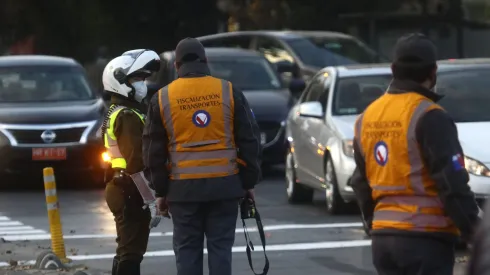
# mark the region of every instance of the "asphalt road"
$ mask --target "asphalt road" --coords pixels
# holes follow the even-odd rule
[[[363,275],[376,274],[371,262],[370,241],[365,238],[357,213],[341,216],[329,216],[324,209],[323,195],[318,193],[312,205],[289,205],[286,198],[282,171],[279,169],[267,174],[265,179],[256,190],[257,204],[266,227],[267,251],[271,264],[269,274],[302,274]],[[109,271],[115,249],[115,231],[112,215],[106,206],[102,190],[58,190],[67,255],[77,264],[84,264],[92,268]],[[10,260],[21,261],[34,260],[38,254],[51,246],[44,193],[40,191],[0,191],[0,239],[0,266],[5,266]],[[176,274],[172,245],[172,226],[170,220],[166,220],[157,228],[152,230],[148,251],[142,266],[142,274]],[[241,222],[237,222],[237,231],[234,252],[234,275],[252,274],[246,258],[244,237]],[[262,251],[255,251],[253,255],[256,268],[259,272],[264,264]],[[248,223],[256,250],[259,250],[260,242],[254,223]],[[464,266],[457,264],[456,270],[462,270]],[[465,273],[457,271],[457,275]]]

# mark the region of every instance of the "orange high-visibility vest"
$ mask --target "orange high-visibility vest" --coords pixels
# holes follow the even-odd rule
[[[158,91],[160,112],[168,137],[170,179],[189,179],[222,177],[238,173],[237,162],[237,152],[234,139],[234,129],[233,125],[234,117],[234,102],[232,92],[232,87],[230,82],[209,76],[193,78],[180,78]]]
[[[416,128],[418,120],[428,111],[441,107],[418,93],[411,92],[403,94],[392,94],[386,93],[374,102],[358,117],[355,127],[355,139],[359,146],[366,165],[366,175],[372,190],[372,196],[376,204],[373,220],[373,230],[388,229],[429,232],[444,232],[458,235],[460,233],[449,217],[445,215],[443,205],[438,196],[438,191],[435,183],[431,178],[421,156],[420,148],[416,138]]]

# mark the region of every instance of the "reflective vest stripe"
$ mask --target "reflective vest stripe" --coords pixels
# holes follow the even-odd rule
[[[170,145],[169,151],[172,152],[176,150],[177,145],[175,141],[175,136],[174,131],[173,122],[171,114],[170,103],[168,92],[168,86],[164,86],[159,94],[160,108],[160,114],[162,122],[166,127],[167,134],[169,138],[169,147]]]
[[[424,167],[424,163],[422,159],[416,136],[416,127],[419,120],[433,104],[431,101],[424,100],[416,107],[412,115],[409,125],[407,133],[408,149],[408,153],[411,170],[410,171],[410,179],[412,190],[416,193],[413,195],[426,195],[425,188],[423,182],[422,172]]]
[[[169,151],[172,162],[177,162],[189,160],[194,160],[215,159],[224,158],[231,159],[236,158],[236,151],[235,149],[231,149],[229,150],[204,151],[198,152],[170,152]]]
[[[109,129],[111,129],[111,131],[107,131],[107,134],[108,152],[112,160],[119,158],[123,158],[123,156],[120,151],[118,145],[116,137],[115,137],[113,132],[115,121],[115,119],[111,119],[113,114],[117,116],[118,112],[127,107],[121,106],[119,106],[114,109],[110,116],[111,116],[109,123]]]
[[[233,102],[231,95],[231,87],[229,82],[221,79],[222,93],[221,97],[223,102],[224,143],[229,150],[202,151],[200,152],[185,152],[177,151],[177,146],[171,111],[168,86],[164,87],[159,94],[160,108],[160,115],[166,129],[169,140],[169,151],[171,166],[171,177],[174,179],[180,179],[182,174],[192,174],[227,173],[234,174],[237,168],[236,164],[237,156],[236,150],[234,147],[233,134],[231,128],[233,123],[231,109],[225,106],[232,106]],[[230,164],[224,165],[213,165],[185,167],[179,167],[178,163],[183,161],[202,160],[208,160],[211,159],[228,159]],[[221,142],[220,140],[207,140],[179,145],[183,148],[188,148],[214,144]]]
[[[233,134],[231,130],[231,126],[233,122],[231,119],[233,115],[233,114],[230,113],[230,109],[225,107],[223,107],[224,128],[225,134],[225,144],[228,146],[226,147],[232,149],[233,147]],[[227,103],[231,106],[232,102],[233,102],[230,96],[231,87],[229,82],[225,80],[221,80],[222,88],[222,100]]]
[[[111,168],[118,168],[125,169],[127,164],[125,159],[119,149],[116,136],[114,134],[114,127],[116,119],[120,111],[124,109],[130,109],[137,114],[140,119],[144,124],[144,116],[141,114],[135,111],[130,108],[123,106],[119,106],[112,110],[109,119],[109,125],[106,131],[104,139],[105,141],[105,146],[107,149],[108,153],[111,158]]]
[[[362,113],[358,118],[356,121],[355,128],[355,137],[354,139],[358,146],[357,146],[362,156],[365,157],[363,149],[362,150],[361,139],[362,121],[363,121],[364,113]]]
[[[426,231],[426,227],[436,227],[443,228],[449,225],[447,218],[441,215],[433,215],[429,214],[415,213],[395,211],[376,211],[374,214],[374,221],[390,221],[405,222],[409,222],[415,225],[411,230],[420,231]]]
[[[420,207],[429,208],[436,208],[441,206],[441,202],[437,199],[432,198],[434,197],[411,196],[386,196],[388,197],[384,197],[381,201],[386,204],[394,204],[407,205],[414,204]]]

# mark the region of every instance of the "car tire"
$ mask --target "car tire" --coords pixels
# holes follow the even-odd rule
[[[285,167],[286,191],[289,203],[305,203],[312,202],[313,198],[314,190],[304,186],[300,184],[297,180],[296,176],[294,158],[292,153],[289,149],[286,154]]]
[[[335,168],[331,159],[330,156],[327,156],[325,167],[325,186],[326,186],[325,190],[326,204],[327,212],[332,215],[342,214],[347,212],[347,203],[345,203],[339,191],[335,170]]]

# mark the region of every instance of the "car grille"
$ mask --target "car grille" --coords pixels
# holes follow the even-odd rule
[[[9,129],[9,131],[17,141],[18,144],[45,144],[44,140],[40,137],[45,130],[20,129]],[[52,143],[53,144],[64,143],[68,143],[79,142],[84,131],[85,131],[86,127],[76,127],[78,128],[58,129],[50,130],[55,133],[56,137]]]
[[[276,136],[281,127],[280,123],[274,122],[260,122],[259,120],[258,124],[260,129],[260,132],[265,133],[266,137],[266,142],[271,142]]]

